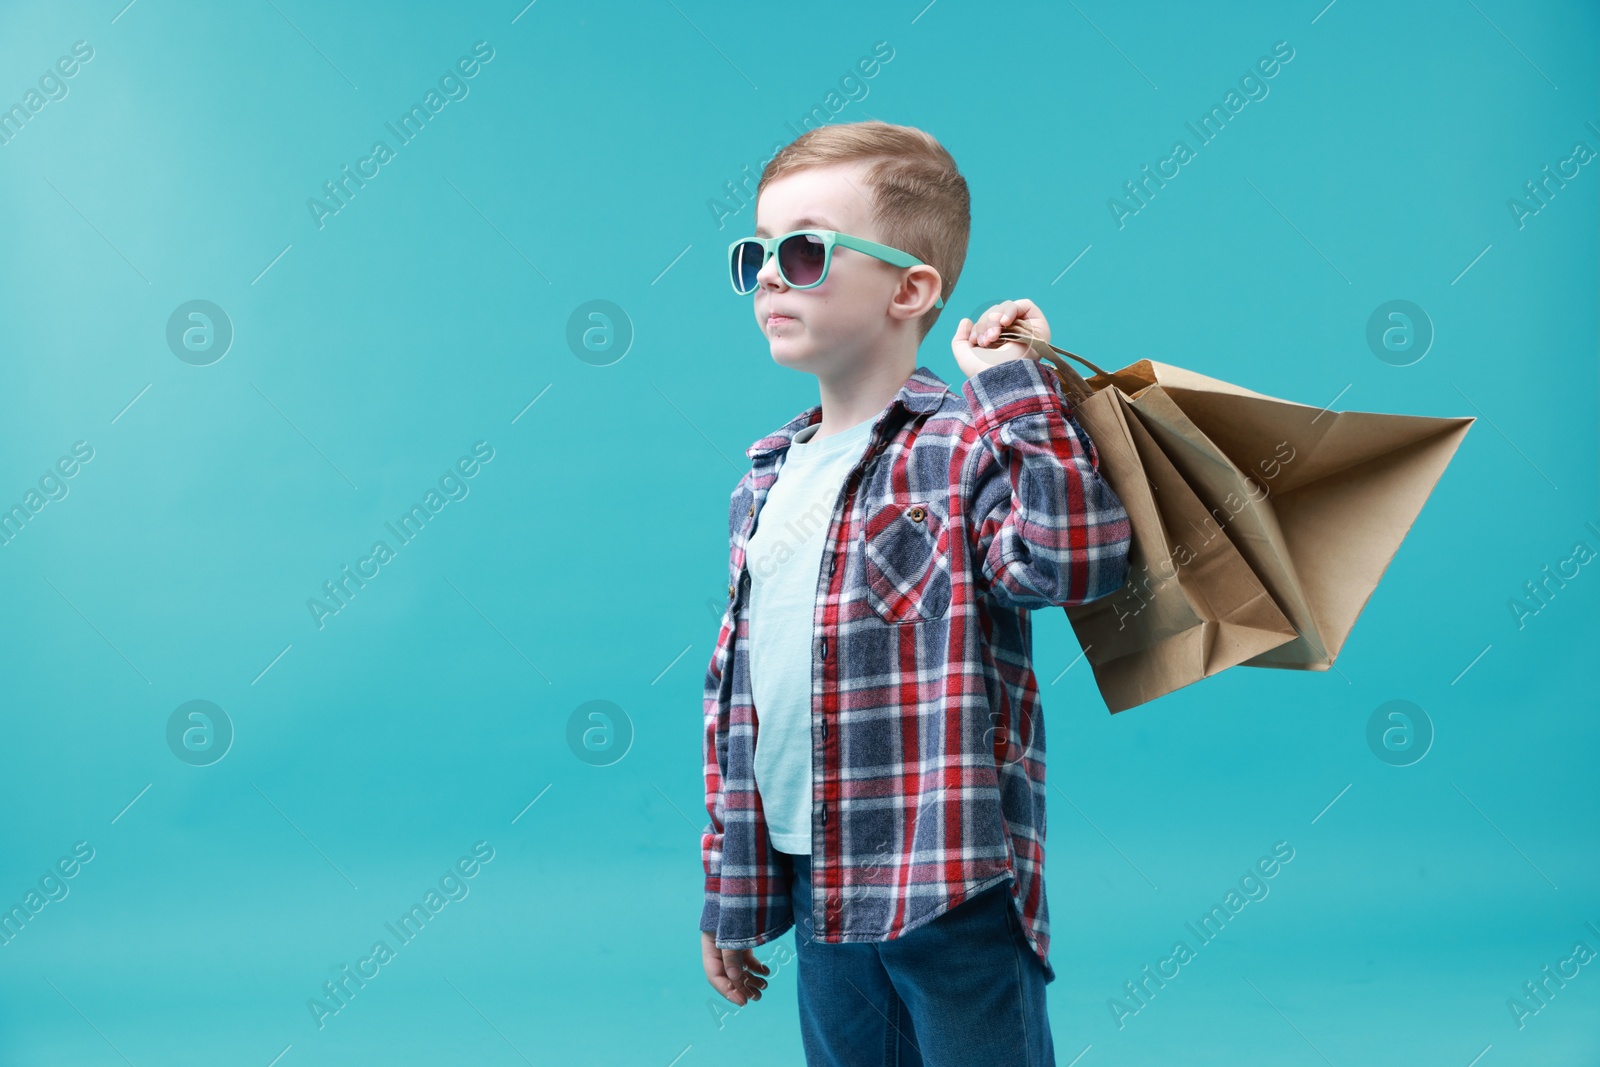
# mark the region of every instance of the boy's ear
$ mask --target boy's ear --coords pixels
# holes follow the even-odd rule
[[[898,318],[918,318],[930,311],[942,292],[942,279],[936,268],[926,264],[920,264],[906,269],[900,286],[896,289],[890,312]]]

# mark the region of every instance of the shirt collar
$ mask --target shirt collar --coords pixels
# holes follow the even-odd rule
[[[930,412],[940,407],[949,391],[946,382],[926,366],[918,366],[886,407],[885,413],[897,404],[912,412]],[[746,450],[746,455],[753,460],[761,455],[790,447],[795,435],[807,426],[821,421],[822,410],[820,403],[809,408],[772,433],[758,440]],[[874,422],[883,420],[882,412]]]

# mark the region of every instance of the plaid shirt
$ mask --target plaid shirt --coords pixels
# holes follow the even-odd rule
[[[824,942],[879,942],[902,936],[1006,878],[1028,939],[1053,982],[1043,870],[1046,820],[1044,723],[1031,661],[1030,610],[1077,604],[1112,594],[1126,581],[1131,529],[1122,502],[1098,473],[1099,456],[1048,366],[1026,358],[996,363],[965,382],[959,397],[932,371],[919,365],[875,421],[863,455],[842,486],[825,539],[816,601],[812,647],[812,866],[815,937]],[[795,433],[822,418],[819,404],[745,450],[754,464],[732,492],[729,515],[729,603],[705,678],[703,755],[708,823],[700,842],[706,883],[700,930],[713,932],[720,948],[752,947],[774,939],[794,925],[786,866],[770,845],[753,771],[759,720],[749,676],[747,543]]]

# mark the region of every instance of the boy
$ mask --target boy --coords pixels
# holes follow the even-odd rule
[[[801,1030],[808,1063],[1053,1064],[1044,985],[1053,980],[1043,873],[1045,829],[1044,726],[1030,662],[1030,611],[1108,596],[1125,582],[1131,526],[1053,372],[1020,342],[990,347],[1004,327],[1050,338],[1044,315],[1028,300],[1006,301],[956,329],[951,348],[966,380],[959,395],[915,359],[963,265],[970,224],[968,187],[948,153],[926,132],[876,121],[811,129],[772,158],[759,181],[756,234],[729,249],[734,290],[750,295],[775,362],[817,376],[821,401],[746,450],[754,464],[730,497],[729,605],[704,682],[704,761],[709,825],[703,835],[702,957],[708,981],[738,1006],[759,998],[771,971],[752,950],[795,926]]]

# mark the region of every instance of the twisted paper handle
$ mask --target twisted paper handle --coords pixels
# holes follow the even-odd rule
[[[1064,391],[1076,404],[1095,391],[1075,369],[1059,357],[1066,356],[1083,364],[1097,375],[1108,378],[1109,374],[1087,359],[1053,345],[1026,329],[1014,325],[997,334],[997,341],[1012,341],[1026,344],[1041,356],[1041,360],[1050,364],[1060,380]]]

